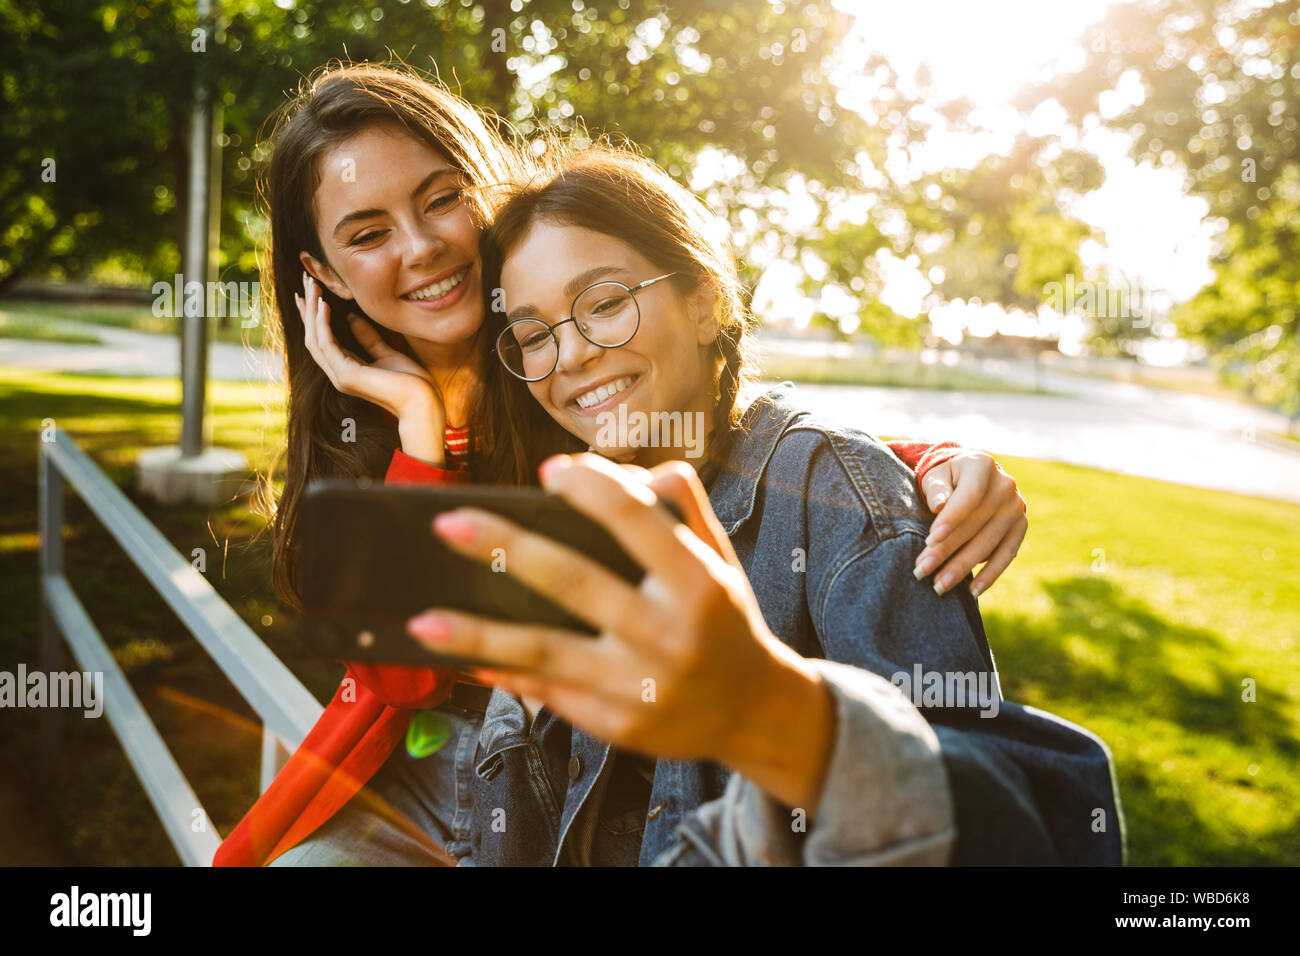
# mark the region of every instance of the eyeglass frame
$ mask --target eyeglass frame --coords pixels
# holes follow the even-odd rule
[[[645,281],[635,286],[629,286],[617,280],[603,279],[592,283],[577,293],[572,300],[569,317],[553,326],[540,317],[527,317],[518,319],[505,325],[499,333],[491,351],[496,354],[502,365],[511,374],[522,381],[529,383],[543,381],[555,372],[560,359],[559,342],[554,330],[572,321],[584,339],[594,345],[603,349],[617,348],[627,344],[636,334],[639,329],[641,315],[636,293],[664,279],[678,275],[678,272],[670,272]],[[637,314],[636,326],[628,337],[615,345],[606,345],[592,340],[582,329],[575,314],[577,302],[591,289],[604,284],[617,284],[624,288],[632,298]],[[528,378],[517,373],[507,364],[498,346],[502,336],[514,326],[525,322],[539,323],[546,326],[556,348],[555,359],[551,369],[545,375],[535,378]]]

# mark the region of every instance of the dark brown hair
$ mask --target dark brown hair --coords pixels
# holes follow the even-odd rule
[[[494,483],[537,484],[537,467],[550,454],[586,450],[586,444],[560,427],[535,400],[524,383],[506,370],[490,349],[506,320],[497,294],[503,262],[536,221],[582,227],[629,243],[661,272],[678,272],[672,281],[680,295],[703,289],[713,294],[719,330],[712,346],[717,400],[702,476],[707,484],[725,459],[730,438],[743,410],[737,396],[754,378],[750,362],[750,319],[726,224],[698,198],[673,180],[663,169],[629,149],[602,143],[583,149],[570,148],[550,138],[536,163],[533,176],[498,199],[492,223],[480,236],[487,317],[481,334],[480,373],[483,391],[478,409],[479,424],[470,433],[475,446],[476,478]]]
[[[288,428],[283,491],[276,497],[269,473],[262,482],[260,500],[263,510],[274,512],[273,581],[279,597],[299,607],[295,526],[300,497],[307,482],[327,478],[355,479],[381,476],[398,444],[396,422],[388,413],[367,400],[339,393],[305,347],[303,325],[292,296],[300,290],[300,251],[326,261],[318,239],[314,197],[321,180],[320,160],[327,152],[369,128],[395,124],[437,151],[467,179],[466,198],[481,227],[490,215],[490,186],[516,178],[523,168],[522,155],[502,134],[503,126],[439,84],[406,69],[364,64],[326,66],[271,118],[270,158],[260,177],[259,195],[270,223],[269,247],[262,255],[263,311],[271,344],[283,353],[288,391]],[[358,311],[355,304],[320,288],[330,308],[332,334],[343,348],[361,351],[347,324],[347,314]],[[355,421],[355,442],[341,441],[341,422],[349,417]]]

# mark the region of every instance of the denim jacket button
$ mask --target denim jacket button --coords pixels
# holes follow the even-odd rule
[[[577,780],[581,773],[582,766],[580,758],[575,755],[570,757],[568,764],[568,775],[571,780]]]

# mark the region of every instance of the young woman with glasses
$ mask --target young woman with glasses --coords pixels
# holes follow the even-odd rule
[[[475,672],[497,686],[468,776],[472,814],[469,860],[476,865],[623,864],[658,865],[831,865],[879,863],[1118,864],[1123,851],[1113,769],[1107,747],[1087,731],[1045,713],[1003,701],[978,609],[967,588],[939,595],[910,572],[925,544],[928,516],[914,497],[910,475],[882,444],[859,430],[829,426],[801,409],[789,383],[760,395],[747,394],[749,324],[726,231],[701,202],[651,163],[630,152],[595,148],[556,159],[499,207],[484,237],[486,280],[501,290],[504,309],[486,320],[497,346],[483,357],[487,477],[543,485],[608,530],[647,573],[636,586],[581,554],[488,512],[467,508],[438,516],[431,530],[457,551],[485,563],[504,548],[510,574],[599,630],[597,637],[433,607],[407,624],[411,635],[434,651],[487,662]],[[705,454],[691,464],[680,448],[604,441],[600,422],[618,407],[630,415],[701,415],[708,424]],[[594,446],[601,454],[551,455],[566,446]],[[626,456],[650,470],[618,467],[606,456]],[[655,505],[658,498],[675,503],[683,524]]]

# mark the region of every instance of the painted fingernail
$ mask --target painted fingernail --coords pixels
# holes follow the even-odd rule
[[[459,543],[467,543],[473,540],[476,530],[473,520],[464,515],[454,512],[446,512],[436,516],[433,522],[434,529],[442,538]]]
[[[570,457],[566,455],[555,455],[543,462],[539,469],[539,475],[543,482],[549,481],[559,472],[572,466],[572,461]]]
[[[977,598],[983,591],[985,586],[983,583],[976,582],[971,585],[970,592],[972,596]]]
[[[933,568],[935,563],[933,557],[926,557],[918,564],[914,570],[914,577],[919,580],[929,574]]]
[[[940,505],[947,500],[947,493],[940,493],[936,495],[933,503],[935,507]]]
[[[942,539],[948,532],[946,525],[936,524],[932,528],[930,533],[925,540],[926,545],[931,545]]]
[[[934,582],[934,589],[937,595],[943,595],[951,585],[951,578],[945,574]]]
[[[431,612],[419,615],[411,619],[408,623],[408,633],[419,639],[440,643],[450,639],[452,632],[452,625],[450,620],[444,616]]]

